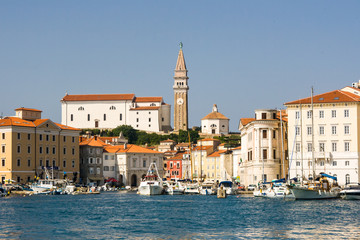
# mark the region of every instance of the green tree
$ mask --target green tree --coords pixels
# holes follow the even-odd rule
[[[114,136],[119,136],[120,132],[122,132],[124,137],[127,138],[129,143],[131,144],[135,144],[137,140],[137,130],[135,130],[132,126],[126,125],[121,125],[112,130],[113,137]]]

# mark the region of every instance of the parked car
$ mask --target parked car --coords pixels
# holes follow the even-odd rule
[[[247,188],[248,191],[252,191],[256,190],[257,186],[254,184],[250,184]]]
[[[245,191],[245,186],[241,184],[239,186],[238,184],[237,190],[244,191]]]

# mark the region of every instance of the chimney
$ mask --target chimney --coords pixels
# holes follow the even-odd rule
[[[127,149],[127,143],[124,143],[124,149]]]

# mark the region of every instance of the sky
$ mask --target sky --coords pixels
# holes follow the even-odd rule
[[[61,122],[61,99],[66,94],[92,94],[133,93],[137,96],[162,96],[165,102],[173,105],[173,78],[179,47],[179,42],[183,42],[183,49],[189,77],[189,126],[200,126],[201,119],[212,111],[212,105],[217,104],[219,112],[230,118],[230,131],[237,131],[240,118],[253,117],[255,109],[284,108],[283,103],[310,96],[311,86],[315,87],[313,93],[318,94],[348,86],[360,79],[360,1],[309,1],[267,1],[214,1],[210,0],[166,1],[120,1],[71,0],[55,1],[42,0],[26,1],[0,0],[0,77],[1,89],[0,112],[2,116],[14,116],[14,108],[23,107],[42,109],[44,118],[49,118],[56,122]]]

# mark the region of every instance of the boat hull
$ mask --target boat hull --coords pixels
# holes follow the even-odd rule
[[[340,192],[340,196],[342,199],[349,200],[360,200],[360,190],[344,190]]]
[[[308,189],[304,188],[294,187],[289,187],[295,199],[304,200],[326,199],[328,199],[338,198],[339,197],[339,193],[337,192],[325,191]]]
[[[142,195],[161,195],[163,190],[163,188],[157,185],[147,185],[145,186],[139,186],[138,191],[139,194]]]

